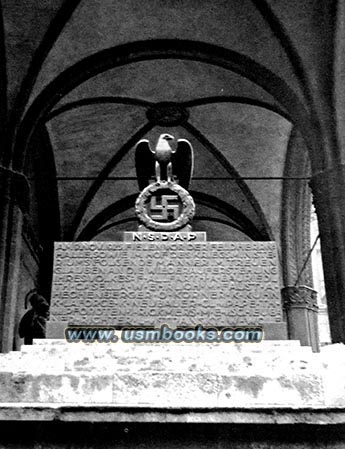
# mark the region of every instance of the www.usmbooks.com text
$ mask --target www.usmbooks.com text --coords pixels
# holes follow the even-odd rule
[[[115,343],[119,341],[131,343],[152,342],[197,342],[214,343],[223,342],[228,343],[232,342],[236,343],[245,342],[261,342],[263,338],[263,329],[259,327],[252,328],[246,327],[232,327],[220,329],[205,327],[199,325],[193,328],[171,328],[165,324],[158,329],[128,328],[124,328],[120,330],[108,326],[104,327],[99,327],[71,326],[65,329],[65,337],[67,341],[71,343],[84,342],[86,343],[95,342]]]

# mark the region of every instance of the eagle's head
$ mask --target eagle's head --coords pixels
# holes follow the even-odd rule
[[[174,141],[175,139],[174,137],[168,134],[161,134],[158,139],[158,140],[155,153],[158,158],[161,158],[162,161],[167,159],[170,158],[171,153],[175,152],[174,151],[170,144],[170,141]]]
[[[166,142],[167,143],[170,141],[175,140],[175,139],[172,135],[168,134],[161,134],[158,139],[158,141],[157,146],[160,143]]]

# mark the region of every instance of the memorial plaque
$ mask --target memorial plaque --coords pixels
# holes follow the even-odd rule
[[[227,326],[260,325],[264,323],[283,323],[276,246],[274,242],[142,242],[55,242],[53,285],[50,320],[64,322],[75,325],[149,326],[159,326],[166,323],[172,326],[192,326],[197,325],[223,327]]]

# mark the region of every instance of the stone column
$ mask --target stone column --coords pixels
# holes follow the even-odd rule
[[[336,167],[325,170],[318,173],[313,176],[311,182],[313,197],[319,224],[321,247],[329,316],[331,336],[334,343],[339,342],[345,343],[345,166],[340,164]]]
[[[0,352],[6,352],[13,349],[13,339],[15,323],[15,316],[20,265],[22,236],[22,212],[19,204],[23,207],[23,201],[27,200],[28,196],[27,186],[24,178],[8,169],[0,167],[1,179],[0,185],[1,211],[0,248],[0,283],[1,287],[0,294]]]
[[[282,289],[282,293],[288,325],[289,338],[295,340],[300,340],[302,346],[311,346],[314,352],[319,351],[318,318],[317,292],[309,287],[305,286],[289,286]]]

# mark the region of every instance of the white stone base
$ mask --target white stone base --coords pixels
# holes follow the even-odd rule
[[[78,405],[113,406],[139,408],[180,409],[268,409],[273,408],[316,409],[339,408],[345,407],[345,346],[341,344],[326,346],[318,353],[312,353],[310,347],[301,347],[297,341],[264,341],[260,343],[213,343],[68,343],[63,340],[36,340],[32,346],[24,346],[21,351],[0,355],[0,408],[17,404]]]

